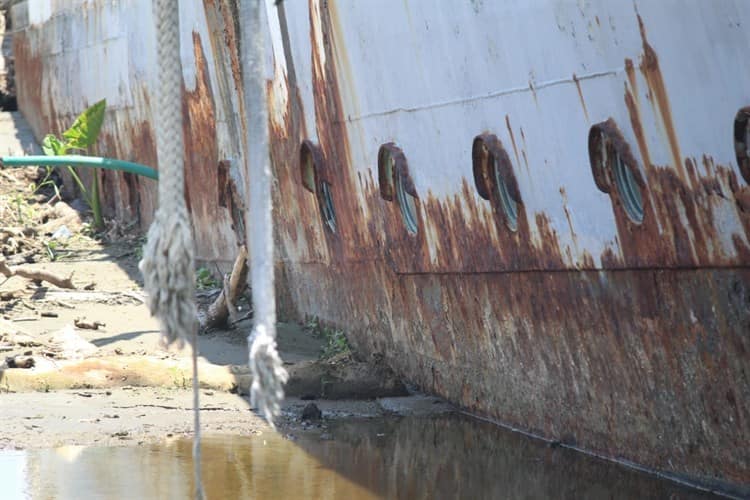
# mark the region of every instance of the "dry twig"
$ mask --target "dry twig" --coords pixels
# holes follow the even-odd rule
[[[240,248],[232,269],[231,273],[227,278],[225,275],[223,289],[215,300],[208,309],[206,315],[205,328],[219,327],[226,327],[230,317],[234,323],[238,317],[234,305],[245,287],[246,283],[248,269],[247,264],[247,250],[243,244]]]
[[[20,266],[12,267],[8,266],[4,257],[0,257],[0,273],[9,278],[13,276],[20,276],[27,279],[38,282],[45,281],[54,285],[60,288],[75,289],[72,279],[73,274],[67,277],[61,277],[53,273],[43,270],[30,269],[24,266]]]

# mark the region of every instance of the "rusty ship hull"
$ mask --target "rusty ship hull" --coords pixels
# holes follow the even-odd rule
[[[267,4],[268,77],[279,310],[285,318],[313,317],[346,331],[359,352],[383,358],[400,374],[424,390],[443,396],[468,411],[563,444],[741,494],[750,492],[750,167],[750,67],[741,63],[750,48],[750,4],[743,0],[610,2],[605,0],[463,1],[439,8],[427,0],[363,2],[311,0]],[[87,104],[105,96],[110,104],[98,153],[156,165],[153,116],[157,71],[150,1],[24,2],[13,7],[18,101],[38,135],[62,129]],[[230,263],[242,237],[245,171],[236,1],[189,0],[180,5],[188,195],[200,260]],[[102,173],[111,215],[151,222],[156,188],[127,174]],[[117,66],[103,77],[101,67]]]

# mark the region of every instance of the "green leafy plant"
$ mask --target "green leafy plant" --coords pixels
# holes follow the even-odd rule
[[[349,344],[346,336],[343,331],[329,328],[322,325],[317,317],[308,317],[304,327],[315,337],[323,340],[320,357],[322,359],[328,359],[339,354],[346,354],[351,352],[351,348]]]
[[[42,149],[47,156],[61,156],[73,151],[86,153],[90,147],[95,144],[101,129],[106,108],[106,100],[103,99],[91,106],[78,116],[70,128],[63,133],[61,139],[52,134],[47,134],[42,143]],[[104,225],[101,209],[98,175],[94,174],[91,186],[87,189],[76,170],[71,166],[66,167],[92,212],[96,229],[102,229]],[[51,181],[49,171],[42,183]]]
[[[324,329],[324,338],[325,343],[322,348],[321,358],[326,359],[330,358],[339,354],[346,354],[352,352],[345,334],[340,330]]]
[[[210,289],[218,287],[218,282],[213,276],[210,270],[204,267],[201,267],[196,272],[196,287],[200,290]]]

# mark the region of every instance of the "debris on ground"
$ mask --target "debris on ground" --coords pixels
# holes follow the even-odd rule
[[[89,321],[84,318],[75,318],[74,323],[75,327],[82,329],[98,330],[100,326],[101,327],[106,327],[105,323],[98,321]]]
[[[314,403],[308,403],[304,408],[301,415],[301,420],[305,421],[318,420],[322,419],[322,413],[318,406]]]
[[[5,363],[8,368],[12,368],[27,369],[35,367],[35,361],[33,357],[29,356],[14,356],[12,357],[7,357]]]
[[[97,353],[98,347],[76,333],[72,326],[68,325],[62,329],[52,334],[47,341],[48,350],[54,353],[56,358],[63,359],[78,359],[91,356]]]
[[[8,266],[4,257],[0,257],[0,274],[2,274],[7,278],[18,276],[29,279],[40,287],[43,280],[60,288],[71,289],[76,289],[72,281],[73,273],[66,277],[60,276],[44,270],[32,269],[24,266],[12,267]]]
[[[222,289],[215,300],[207,309],[202,326],[203,329],[218,328],[225,328],[229,326],[229,322],[236,323],[239,318],[239,313],[236,305],[242,293],[246,287],[248,269],[247,262],[247,252],[246,248],[243,244],[239,250],[230,274],[224,276]]]

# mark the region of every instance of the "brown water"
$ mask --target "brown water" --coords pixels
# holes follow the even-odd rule
[[[415,418],[342,421],[331,426],[323,436],[305,435],[291,440],[272,433],[251,437],[207,436],[203,446],[203,480],[209,498],[220,499],[248,498],[263,499],[422,499],[649,498],[681,499],[704,498],[704,494],[568,450],[557,448],[466,417],[451,416],[425,419]],[[135,447],[93,448],[68,447],[59,449],[0,452],[0,498],[109,499],[192,498],[191,441],[180,438],[154,445]]]

